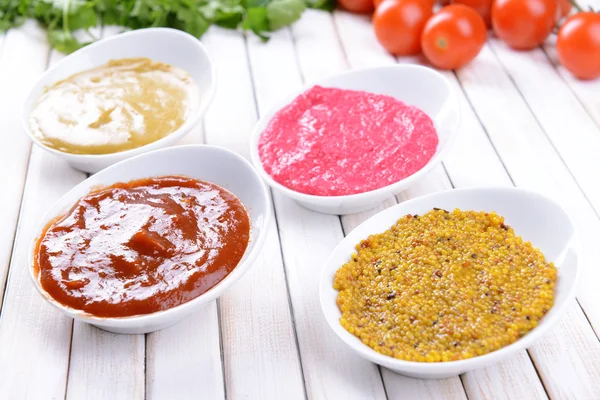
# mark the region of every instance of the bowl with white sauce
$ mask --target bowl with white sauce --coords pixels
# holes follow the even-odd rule
[[[90,173],[94,173],[124,159],[173,144],[191,131],[198,123],[211,102],[215,89],[215,69],[202,43],[195,37],[179,30],[164,28],[150,28],[122,33],[99,41],[74,52],[45,72],[31,90],[25,102],[22,117],[24,129],[32,141],[43,149],[64,159],[74,168]]]

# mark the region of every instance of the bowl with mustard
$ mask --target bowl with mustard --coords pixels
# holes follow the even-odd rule
[[[68,56],[44,73],[31,90],[25,102],[22,116],[24,129],[32,141],[44,149],[64,159],[74,168],[90,173],[94,173],[124,159],[173,144],[191,131],[198,123],[211,102],[215,88],[215,71],[209,56],[200,41],[187,33],[167,28],[148,28],[119,34],[92,44]]]
[[[320,284],[320,300],[325,320],[339,338],[358,355],[400,374],[420,379],[442,379],[492,365],[533,345],[565,315],[574,296],[581,267],[581,244],[574,224],[564,209],[551,198],[519,188],[486,187],[448,190],[412,199],[384,210],[357,227],[343,239],[323,266]]]

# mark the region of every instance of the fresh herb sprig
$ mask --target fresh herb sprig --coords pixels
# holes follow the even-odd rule
[[[149,27],[170,27],[182,30],[198,37],[202,36],[211,25],[215,24],[226,28],[250,30],[263,39],[268,39],[269,33],[295,22],[307,7],[331,10],[335,0],[0,0],[0,32],[19,25],[29,18],[39,21],[48,31],[48,38],[51,46],[65,53],[70,53],[87,44],[74,37],[73,32],[81,29],[88,30],[99,25],[117,25],[132,29],[139,29]]]

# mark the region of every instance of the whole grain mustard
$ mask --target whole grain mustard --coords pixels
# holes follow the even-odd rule
[[[407,361],[434,362],[458,360],[485,354],[509,345],[537,326],[538,322],[552,306],[557,273],[555,266],[546,261],[542,253],[520,237],[495,213],[455,210],[451,212],[435,209],[421,216],[406,215],[385,232],[370,236],[358,244],[350,260],[335,273],[334,288],[339,291],[337,302],[342,314],[340,322],[344,328],[379,353]]]

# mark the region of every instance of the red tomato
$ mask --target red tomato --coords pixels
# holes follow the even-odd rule
[[[470,7],[476,10],[482,17],[487,27],[491,27],[491,12],[492,4],[493,0],[453,0],[453,4],[462,4]],[[565,0],[563,1],[569,1]]]
[[[370,13],[374,10],[373,0],[338,0],[339,4],[345,9],[352,12],[357,13],[365,14]]]
[[[492,23],[493,29],[497,36],[515,49],[526,50],[534,48],[543,43],[545,39],[549,36],[556,24],[558,12],[558,7],[557,0],[494,0],[492,7]]]
[[[558,4],[560,12],[560,17],[563,18],[567,16],[570,12],[572,8],[572,4],[571,4],[570,0],[558,0]]]
[[[575,76],[581,79],[592,79],[600,76],[600,14],[591,12],[580,12],[568,18],[564,24],[560,28],[558,33],[556,47],[561,64]]]
[[[432,7],[427,1],[419,0],[385,0],[376,10],[373,17],[373,23],[376,36],[380,44],[389,52],[395,55],[409,55],[419,53],[421,49],[420,36],[426,22],[432,14]]]
[[[487,30],[483,19],[479,13],[472,8],[461,4],[453,4],[443,8],[427,21],[421,37],[422,50],[426,58],[436,67],[442,69],[456,69],[462,67],[476,57],[484,45],[487,37]]]

